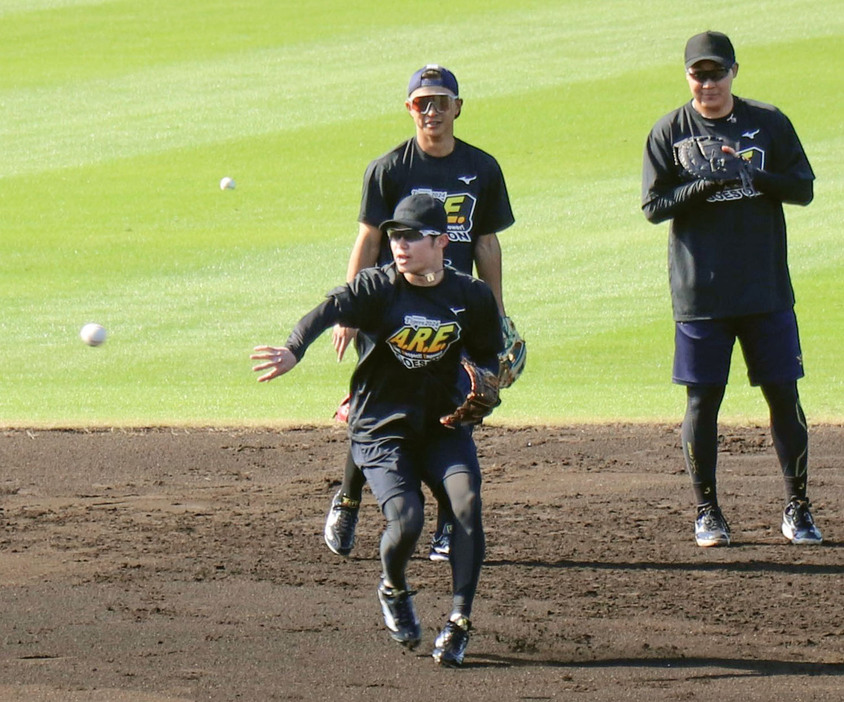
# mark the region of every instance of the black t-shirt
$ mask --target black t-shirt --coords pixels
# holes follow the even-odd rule
[[[458,139],[451,154],[444,157],[432,157],[420,149],[415,138],[412,138],[370,163],[365,173],[359,221],[376,227],[392,217],[396,206],[403,198],[416,193],[427,193],[443,202],[448,218],[449,244],[445,251],[446,263],[461,272],[472,275],[475,242],[479,236],[500,232],[513,224],[514,218],[502,172],[497,162],[491,155]],[[392,254],[384,236],[378,263],[383,265],[392,261]]]
[[[481,281],[447,267],[439,284],[429,287],[411,285],[390,264],[381,268],[364,269],[349,283],[330,292],[326,301],[300,320],[285,344],[300,360],[310,344],[326,329],[336,323],[357,328],[362,339],[358,361],[352,377],[349,428],[351,437],[358,441],[374,441],[387,437],[419,436],[432,426],[439,426],[439,418],[461,404],[465,396],[458,384],[461,360],[466,354],[479,366],[497,374],[499,353],[503,342],[497,306],[490,288]]]
[[[690,102],[659,120],[649,134],[645,149],[643,170],[642,205],[645,210],[656,207],[678,187],[691,180],[675,162],[673,145],[690,136],[719,135],[755,168],[778,179],[776,196],[762,186],[762,176],[748,189],[738,185],[713,188],[693,202],[672,210],[669,237],[669,277],[675,321],[710,319],[779,311],[793,307],[794,298],[787,262],[786,228],[782,202],[789,201],[789,191],[810,192],[814,175],[793,126],[784,114],[771,105],[735,97],[733,113],[721,119],[706,119],[695,110]]]

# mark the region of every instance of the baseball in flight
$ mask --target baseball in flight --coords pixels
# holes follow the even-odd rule
[[[235,189],[235,182],[232,178],[228,177],[223,177],[220,182],[220,190]]]
[[[106,339],[107,333],[104,327],[95,323],[88,323],[81,328],[80,335],[81,339],[90,346],[98,346],[104,343]]]

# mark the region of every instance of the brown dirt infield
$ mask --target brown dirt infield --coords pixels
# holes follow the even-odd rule
[[[422,648],[406,653],[384,633],[374,589],[380,572],[377,547],[383,519],[367,493],[352,558],[338,559],[321,542],[324,515],[339,478],[347,443],[342,426],[273,430],[169,429],[73,431],[0,430],[0,701],[173,702],[187,700],[600,700],[841,700],[844,695],[844,474],[844,426],[811,428],[810,492],[826,543],[819,547],[792,547],[779,534],[782,482],[766,427],[722,427],[719,477],[724,511],[733,526],[735,545],[728,549],[699,549],[691,538],[691,490],[682,465],[676,425],[614,425],[510,428],[493,426],[479,429],[488,550],[474,615],[475,628],[463,670],[439,670],[430,657],[431,643],[449,608],[449,566],[428,562],[422,542],[409,570],[425,632]]]

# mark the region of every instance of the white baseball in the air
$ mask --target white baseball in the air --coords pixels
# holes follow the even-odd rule
[[[90,346],[99,346],[105,342],[107,335],[106,329],[102,326],[96,323],[88,323],[81,328],[80,337],[84,342]]]
[[[235,189],[235,181],[230,177],[223,177],[220,182],[220,190]]]

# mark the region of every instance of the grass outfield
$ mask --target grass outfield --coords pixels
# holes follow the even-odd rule
[[[456,134],[497,156],[507,180],[518,223],[503,234],[505,303],[529,344],[528,370],[496,413],[494,422],[516,423],[679,419],[684,393],[670,384],[672,332],[666,270],[667,225],[650,226],[639,210],[641,155],[646,134],[656,119],[689,98],[682,70],[682,47],[690,34],[714,27],[732,35],[741,67],[735,93],[777,104],[794,121],[817,175],[815,202],[807,208],[788,207],[790,251],[807,372],[800,389],[810,420],[842,421],[844,305],[841,298],[844,145],[839,98],[844,22],[839,2],[761,0],[752,7],[721,0],[690,10],[675,2],[463,1],[390,4],[317,0],[287,9],[288,2],[202,0],[5,0],[0,8],[0,95],[4,109],[0,171],[0,425],[255,424],[328,421],[348,382],[353,360],[335,362],[327,335],[313,346],[301,367],[268,386],[256,384],[248,353],[258,343],[282,343],[293,323],[343,277],[356,226],[362,174],[367,163],[413,133],[402,104],[407,77],[424,62],[439,61],[457,72],[465,105]],[[765,421],[766,411],[759,391],[747,387],[738,352],[722,418],[734,421]],[[110,340],[99,349],[82,345],[77,332],[89,320],[107,326]],[[219,190],[223,175],[236,179],[236,190]]]

